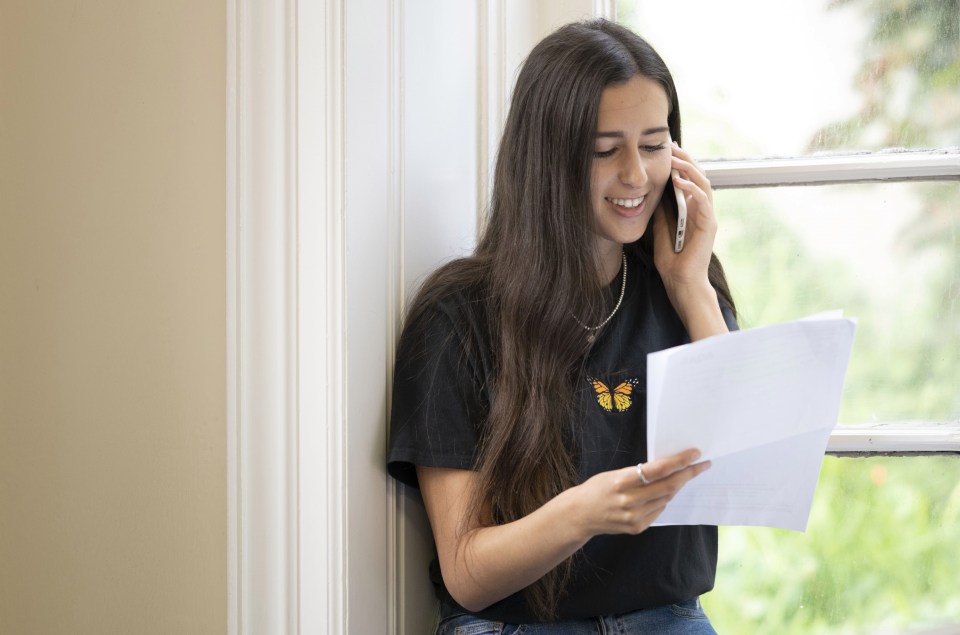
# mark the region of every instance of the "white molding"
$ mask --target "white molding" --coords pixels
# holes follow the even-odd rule
[[[344,10],[342,0],[331,0],[321,3],[297,0],[296,33],[297,198],[298,208],[297,240],[298,356],[298,429],[296,465],[298,472],[298,629],[304,633],[345,633],[348,619],[343,581],[347,570],[345,501],[346,473],[344,450],[347,441],[346,420],[347,387],[343,371],[346,365],[346,250],[344,193]]]
[[[509,104],[510,88],[507,77],[507,8],[504,0],[478,0],[478,51],[477,80],[478,84],[477,201],[477,234],[481,234],[486,210],[491,192],[495,159]]]
[[[238,451],[239,386],[238,381],[239,348],[237,331],[239,318],[238,297],[238,225],[237,210],[239,185],[237,143],[237,67],[238,63],[237,10],[235,3],[227,1],[226,56],[227,75],[226,82],[226,215],[225,223],[226,289],[226,380],[227,510],[227,635],[237,635],[240,631],[239,597],[240,593],[240,554],[239,549],[241,524],[239,514],[240,461]]]
[[[607,20],[615,21],[617,16],[617,0],[593,0],[593,14],[595,17],[609,19]]]
[[[298,256],[296,73],[296,0],[233,0],[228,2],[227,225],[228,285],[227,342],[228,529],[228,631],[232,634],[298,632],[299,577],[298,402]]]
[[[927,423],[916,422],[862,426],[840,426],[832,431],[827,448],[827,453],[865,453],[869,454],[902,453],[960,452],[960,423],[934,425]]]
[[[347,578],[346,458],[346,251],[344,193],[344,8],[341,0],[316,3],[303,0],[234,0],[228,4],[228,236],[228,633],[234,635],[311,632],[346,633],[349,617],[343,580]]]
[[[828,155],[793,158],[779,158],[740,160],[700,161],[714,189],[746,187],[766,187],[784,185],[810,185],[880,181],[931,180],[960,180],[960,148],[938,151],[894,151],[863,154]]]
[[[390,412],[394,361],[400,323],[404,305],[404,150],[404,87],[402,79],[405,62],[404,0],[389,0],[387,44],[388,58],[387,140],[388,168],[386,224],[387,236],[387,291],[385,315],[387,369],[385,377],[386,414]],[[407,563],[404,547],[407,529],[398,483],[392,479],[387,480],[387,527],[389,540],[387,546],[387,633],[405,633],[409,603],[403,578],[408,567],[415,568],[417,563]]]

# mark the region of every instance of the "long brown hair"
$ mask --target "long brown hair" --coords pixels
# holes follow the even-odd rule
[[[528,56],[519,74],[498,152],[488,219],[473,256],[448,263],[427,279],[411,307],[408,324],[442,296],[466,286],[482,289],[494,374],[489,392],[491,401],[477,460],[478,483],[471,510],[493,524],[503,524],[524,517],[579,481],[571,425],[573,387],[590,347],[572,313],[586,323],[597,323],[609,309],[610,295],[601,283],[600,265],[594,249],[594,216],[591,200],[591,169],[600,97],[605,87],[625,82],[638,74],[661,83],[670,104],[668,123],[672,139],[681,141],[679,105],[672,77],[663,61],[650,45],[627,29],[605,19],[566,25],[540,42]],[[570,558],[524,591],[529,605],[541,619],[554,616],[572,565]],[[708,275],[720,297],[732,310],[734,306],[719,261],[713,256]],[[652,262],[652,230],[625,250],[642,253]],[[662,200],[669,214],[677,215],[672,188],[666,187]]]

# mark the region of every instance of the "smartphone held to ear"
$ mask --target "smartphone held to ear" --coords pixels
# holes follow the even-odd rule
[[[675,253],[681,253],[684,243],[685,228],[687,216],[687,207],[685,197],[683,191],[674,184],[674,189],[677,206],[678,217],[677,218],[677,226],[674,249]],[[671,171],[672,178],[678,177],[679,171],[674,167]]]

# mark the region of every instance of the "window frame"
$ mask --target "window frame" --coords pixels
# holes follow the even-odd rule
[[[889,150],[851,154],[822,154],[799,157],[701,161],[714,190],[741,188],[882,182],[960,180],[960,148],[945,148],[933,150]]]

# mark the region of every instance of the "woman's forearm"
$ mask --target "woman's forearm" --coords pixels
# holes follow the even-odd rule
[[[590,539],[576,520],[576,507],[571,502],[575,492],[568,490],[524,518],[503,525],[474,528],[458,539],[453,552],[447,554],[447,563],[441,553],[441,568],[448,591],[465,609],[478,611],[532,584],[572,555]]]
[[[729,332],[720,307],[715,289],[708,282],[698,285],[686,285],[673,288],[667,287],[668,294],[690,337],[691,341],[696,341],[704,338]]]

